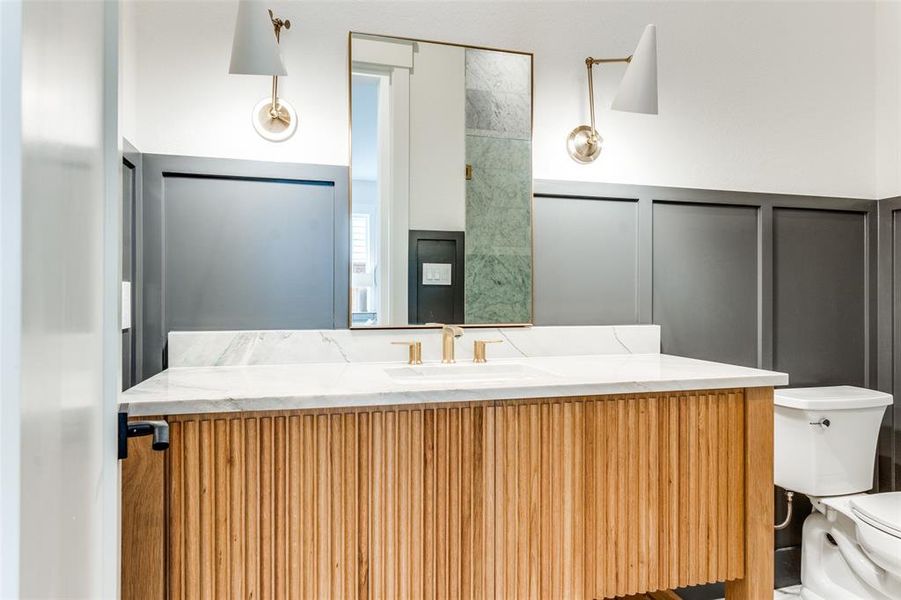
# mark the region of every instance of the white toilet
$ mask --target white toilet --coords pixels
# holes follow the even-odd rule
[[[892,395],[850,386],[783,389],[775,392],[775,483],[785,489],[808,495],[815,509],[803,525],[801,577],[802,583],[801,597],[807,600],[901,600],[901,492],[865,494],[872,486],[878,433],[886,406],[892,404]]]

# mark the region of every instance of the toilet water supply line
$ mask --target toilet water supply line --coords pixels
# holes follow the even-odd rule
[[[792,519],[793,513],[793,498],[794,492],[785,490],[786,503],[787,507],[787,511],[786,516],[783,522],[773,526],[776,531],[784,529],[789,525]]]

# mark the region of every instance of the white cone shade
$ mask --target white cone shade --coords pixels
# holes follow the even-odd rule
[[[614,110],[650,114],[658,114],[657,46],[655,25],[647,25],[640,39],[637,47],[628,66],[611,107]]]
[[[240,0],[234,34],[229,73],[236,74],[279,76],[287,75],[281,56],[270,16],[266,5],[250,0]]]

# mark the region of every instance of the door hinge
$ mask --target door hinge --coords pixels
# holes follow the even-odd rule
[[[152,435],[152,448],[156,451],[163,451],[169,448],[169,427],[167,422],[162,420],[150,421],[128,421],[128,416],[126,412],[118,412],[118,459],[125,459],[128,455],[128,438]]]

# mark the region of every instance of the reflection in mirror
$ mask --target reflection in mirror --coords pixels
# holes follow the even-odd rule
[[[393,327],[434,323],[489,324],[531,323],[532,317],[532,227],[531,200],[532,54],[351,33],[352,206],[351,211],[351,325]]]

